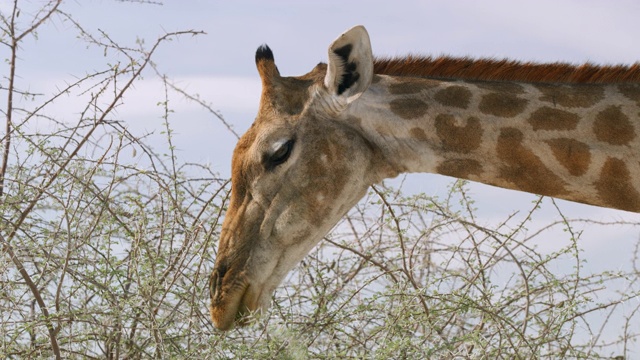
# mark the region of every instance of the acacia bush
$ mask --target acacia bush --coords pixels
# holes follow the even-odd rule
[[[169,98],[178,95],[195,101],[216,116],[207,103],[177,87],[154,66],[154,51],[174,37],[199,35],[195,30],[163,34],[147,48],[141,40],[133,46],[114,43],[106,33],[92,34],[65,12],[61,1],[49,1],[31,18],[18,18],[18,2],[14,2],[13,14],[2,14],[2,43],[9,68],[2,81],[4,126],[0,180],[0,358],[434,358],[630,358],[638,355],[640,275],[637,252],[620,261],[631,264],[618,271],[590,272],[579,247],[582,227],[639,225],[617,221],[606,223],[567,218],[551,200],[538,199],[526,210],[489,221],[480,219],[466,182],[454,181],[445,196],[404,195],[401,186],[377,185],[302,262],[275,293],[273,307],[248,327],[224,333],[214,330],[208,315],[208,282],[231,184],[206,166],[183,161],[173,145],[172,121],[181,117],[171,109]],[[113,56],[98,70],[85,73],[52,93],[36,94],[16,85],[16,72],[21,44],[52,17],[72,24],[70,33]],[[156,134],[133,134],[116,112],[142,74],[161,78],[166,97],[155,102],[162,121]],[[73,96],[82,101],[80,109],[60,116],[48,111],[63,96]],[[533,225],[543,207],[556,209],[558,219],[541,226]],[[557,244],[556,251],[546,252],[538,249],[542,241]],[[164,139],[161,145],[149,146],[151,137]],[[21,84],[28,85],[29,76],[23,74]]]

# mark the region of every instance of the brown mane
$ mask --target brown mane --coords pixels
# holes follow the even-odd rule
[[[407,76],[473,80],[514,81],[526,82],[569,83],[640,83],[640,62],[630,65],[607,65],[603,66],[587,63],[580,65],[576,65],[565,63],[537,63],[509,60],[458,58],[444,56],[438,57],[409,55],[405,57],[389,58],[376,58],[374,62],[374,73],[379,74],[398,76]]]

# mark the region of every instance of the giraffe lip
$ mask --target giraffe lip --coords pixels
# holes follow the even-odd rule
[[[212,320],[216,328],[223,331],[231,330],[236,326],[245,326],[249,324],[251,319],[250,315],[262,308],[260,300],[263,294],[262,287],[253,286],[248,282],[233,292],[229,293],[225,296],[220,296],[216,299],[212,299],[210,310]]]
[[[249,315],[259,309],[259,303],[258,301],[261,295],[261,291],[256,292],[256,288],[249,283],[240,300],[240,304],[236,312],[235,317],[237,323],[242,326],[246,325],[250,322],[249,319]],[[254,295],[258,292],[258,296]]]
[[[231,291],[227,291],[226,293],[220,293],[211,299],[210,315],[215,327],[220,330],[224,331],[232,329],[236,323],[242,324],[242,322],[238,322],[246,313],[244,302],[244,299],[249,288],[249,284],[245,282]]]

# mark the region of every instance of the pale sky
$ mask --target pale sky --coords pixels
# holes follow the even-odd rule
[[[375,55],[400,55],[409,53],[504,57],[520,60],[610,63],[629,63],[640,61],[640,1],[634,0],[561,0],[409,1],[239,1],[165,0],[163,6],[123,3],[111,0],[75,0],[62,6],[90,31],[103,30],[123,45],[135,46],[136,38],[143,38],[148,46],[166,32],[191,29],[205,31],[207,35],[181,38],[163,46],[156,57],[160,69],[189,91],[195,93],[218,109],[240,134],[253,122],[257,109],[260,85],[254,62],[254,52],[259,45],[267,43],[273,51],[282,75],[301,75],[321,61],[325,61],[328,44],[346,29],[358,24],[367,26]],[[92,71],[103,68],[105,58],[101,49],[89,48],[76,37],[69,24],[59,18],[39,32],[37,41],[24,45],[18,74],[22,85],[34,91],[45,92]],[[176,133],[175,143],[184,159],[209,163],[224,176],[228,176],[232,151],[236,140],[219,121],[195,105],[174,94],[171,103],[176,114],[171,121]],[[640,235],[640,229],[628,227],[586,230],[581,244],[592,269],[614,268],[627,259]],[[149,72],[127,99],[118,113],[133,131],[155,131],[161,127],[160,110],[155,104],[163,99],[160,82]],[[475,184],[472,188],[482,221],[490,222],[494,216],[503,219],[508,214],[529,207],[535,196]],[[565,215],[608,221],[619,219],[639,221],[639,215],[559,201]],[[408,177],[408,190],[444,195],[451,180],[437,175],[416,174]],[[72,119],[78,98],[67,97],[50,110]],[[558,217],[548,205],[548,219],[540,218],[540,222]],[[0,0],[0,10],[5,11],[10,1]]]

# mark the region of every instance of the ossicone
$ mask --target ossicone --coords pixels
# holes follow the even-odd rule
[[[264,87],[271,86],[280,76],[279,72],[275,64],[274,57],[272,50],[265,44],[264,44],[257,48],[255,57],[256,65]]]
[[[262,61],[274,61],[274,58],[272,50],[270,49],[268,45],[264,44],[260,46],[259,46],[257,50],[256,51],[255,58],[256,64],[257,64]]]

